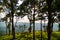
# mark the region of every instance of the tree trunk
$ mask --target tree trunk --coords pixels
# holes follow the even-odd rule
[[[10,34],[10,26],[9,28],[9,36]]]
[[[10,24],[12,23],[11,17],[10,18]],[[12,33],[12,30],[10,30],[10,33]],[[10,25],[10,29],[11,28],[13,27]],[[11,16],[11,14],[9,15]]]
[[[34,9],[33,20],[33,40],[35,40],[35,0],[34,1]]]
[[[48,19],[48,24],[47,28],[48,36],[48,40],[52,39],[51,38],[51,16],[50,9],[48,7],[49,11],[48,9],[49,14]]]
[[[41,40],[42,40],[42,18],[41,18]],[[42,16],[41,16],[42,17]]]
[[[28,30],[29,30],[29,32],[30,34],[32,29],[31,25],[32,23],[30,19],[30,26]]]
[[[48,38],[47,40],[51,40],[51,26],[52,20],[51,22],[52,17],[51,10],[51,6],[52,0],[46,0],[48,8],[48,24],[47,28]]]
[[[59,30],[57,31],[60,31],[60,22],[59,25]]]
[[[52,23],[51,32],[53,32],[53,21]]]
[[[15,39],[15,30],[13,21],[13,17],[12,20],[12,31],[13,39]]]
[[[35,40],[35,14],[33,14],[33,40]]]
[[[11,6],[12,10],[11,8],[12,20],[12,33],[13,37],[12,40],[16,39],[15,38],[15,33],[14,22],[14,9],[13,4],[13,0],[9,0],[11,1]]]
[[[44,18],[44,32],[46,32],[45,20]]]
[[[7,17],[6,19],[6,36],[7,34]]]
[[[10,26],[8,27],[9,29],[9,36],[10,34],[10,29],[11,25],[10,22],[9,23]]]

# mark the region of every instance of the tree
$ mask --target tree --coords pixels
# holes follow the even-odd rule
[[[12,16],[11,14],[12,18],[12,30],[13,40],[15,39],[15,31],[14,24],[13,19],[14,21],[13,17],[14,19],[14,9],[13,2],[15,1],[10,0],[11,2],[11,12]]]
[[[52,11],[55,13],[58,18],[60,22],[60,19],[59,15],[60,15],[59,13],[58,16],[57,15],[57,13],[54,12],[57,12],[55,11],[60,12],[60,3],[59,5],[60,1],[60,0],[55,0],[52,5]],[[59,30],[57,31],[60,31],[60,23],[59,24]]]
[[[48,7],[47,12],[48,10],[48,27],[47,27],[48,39],[49,40],[51,39],[51,26],[52,20],[51,22],[52,17],[51,10],[51,5],[53,0],[46,0],[47,5]]]
[[[60,14],[58,14],[58,15],[59,23],[60,21]],[[57,31],[60,31],[60,23],[59,24],[59,30]]]
[[[5,17],[0,20],[6,21],[5,24],[6,22],[6,33],[7,35],[7,17]]]
[[[32,20],[33,22],[31,14],[30,17],[28,14],[28,18],[30,22],[30,26],[28,30],[29,30],[30,33],[32,29],[32,25],[31,27],[32,23]]]
[[[31,5],[31,10],[33,8],[34,8],[33,11],[34,9],[33,20],[33,40],[35,40],[35,5],[37,5],[37,1],[35,0],[27,0],[25,1],[24,1],[20,7],[21,8],[20,12],[23,8],[24,12],[25,13],[32,14],[30,13],[32,12],[28,11],[30,8],[29,9],[27,8],[30,2]],[[22,9],[21,7],[22,5]],[[31,28],[31,26],[29,27]],[[30,29],[30,30],[31,30],[32,29]]]
[[[10,29],[11,27],[11,13],[10,13],[6,15],[6,18],[10,18],[9,19],[9,20],[7,27],[9,31],[9,36],[11,31]],[[6,20],[8,21],[7,19]]]
[[[20,9],[20,14],[23,14],[23,12],[22,11],[24,11],[24,15],[30,15],[30,16],[28,16],[28,18],[30,22],[30,27],[29,27],[29,30],[31,32],[31,23],[32,23],[32,18],[31,18],[31,15],[32,15],[32,9],[34,6],[33,6],[34,3],[33,3],[33,0],[25,0],[20,6],[19,9]],[[36,2],[36,1],[35,1]],[[35,4],[36,4],[36,3]],[[27,14],[26,13],[27,13]]]
[[[3,2],[0,2],[0,7],[1,5],[0,10],[0,12],[5,12],[5,9],[7,9],[3,7],[7,7],[3,5]],[[5,18],[1,18],[1,20],[6,21],[5,24],[6,22],[6,35],[7,33],[7,17],[3,17]]]
[[[9,10],[10,8],[12,20],[12,30],[13,40],[15,39],[15,31],[14,24],[13,19],[14,21],[13,17],[14,19],[14,14],[16,10],[16,5],[18,1],[19,0],[3,0],[3,3]],[[8,3],[8,1],[9,1],[9,2]]]

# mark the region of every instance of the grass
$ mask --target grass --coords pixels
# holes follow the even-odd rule
[[[30,33],[24,33],[26,34],[19,33],[14,34],[16,35],[16,39],[14,40],[33,40],[33,33],[32,32]],[[51,36],[51,40],[60,40],[60,32],[52,32]],[[3,35],[5,36],[0,36],[0,40],[11,40],[12,39],[12,35]],[[41,38],[41,32],[40,31],[36,31],[35,34],[35,38],[36,40],[40,40]],[[42,38],[43,40],[47,40],[48,36],[47,38],[47,33],[46,32],[42,32]]]

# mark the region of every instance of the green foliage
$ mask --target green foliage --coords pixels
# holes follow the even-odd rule
[[[57,17],[58,17],[58,18],[60,22],[60,12]]]
[[[52,11],[60,11],[60,0],[55,0],[55,1],[52,6]]]
[[[19,9],[20,11],[21,12],[17,13],[18,16],[23,15],[25,16],[26,14],[23,13],[29,13],[28,9],[31,9],[35,6],[33,5],[37,5],[39,3],[37,1],[31,0],[27,0],[23,1],[23,3],[18,7],[18,11]],[[31,7],[29,8],[27,8],[29,4],[30,2]],[[25,12],[22,12],[23,11]]]
[[[56,39],[58,39],[56,40],[60,39],[60,32],[53,32],[51,36]]]
[[[30,40],[28,39],[33,40],[33,32],[29,33],[28,32],[26,33],[19,33],[15,34],[16,36],[16,40]],[[52,32],[51,36],[51,40],[59,40],[60,38],[60,32]],[[0,40],[11,40],[12,39],[12,35],[4,35],[6,36],[2,36],[1,35]],[[41,31],[36,31],[35,34],[35,38],[36,40],[40,40],[41,38],[40,39],[41,35]],[[47,32],[42,32],[42,38],[43,40],[47,40],[48,36],[47,38]]]

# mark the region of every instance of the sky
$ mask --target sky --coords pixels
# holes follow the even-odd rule
[[[19,0],[17,5],[19,6],[20,5],[24,2]]]
[[[4,12],[0,12],[0,18],[4,18],[5,17],[5,13]]]

